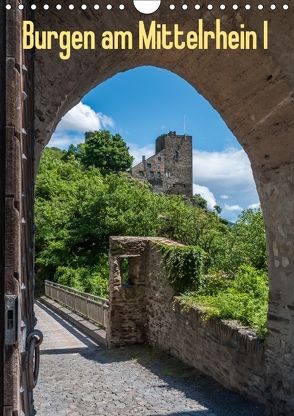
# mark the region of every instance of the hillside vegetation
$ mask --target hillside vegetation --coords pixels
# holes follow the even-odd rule
[[[98,155],[103,164],[102,169],[94,160],[86,144],[64,151],[54,148],[45,149],[40,165],[36,187],[36,251],[37,287],[41,287],[46,278],[96,295],[107,296],[108,290],[108,243],[110,235],[151,236],[164,236],[186,244],[188,247],[185,253],[164,253],[176,293],[188,304],[201,304],[209,316],[236,320],[255,329],[260,333],[264,333],[267,313],[268,294],[265,235],[261,210],[248,210],[243,212],[235,224],[229,224],[215,211],[209,211],[204,200],[198,196],[189,201],[181,197],[154,193],[147,184],[130,177],[130,175],[117,169],[117,163],[125,169],[133,162],[124,146],[121,147],[122,152],[116,152],[116,158],[110,158],[112,169],[108,169],[103,158]],[[193,267],[181,269],[180,264],[188,259]],[[116,140],[121,144],[116,135]]]

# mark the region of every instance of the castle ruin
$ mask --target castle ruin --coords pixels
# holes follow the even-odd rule
[[[192,136],[182,135],[177,135],[176,132],[171,132],[160,136],[156,140],[156,147],[155,154],[147,159],[142,155],[142,161],[131,170],[132,176],[144,180],[148,181],[156,192],[163,192],[168,194],[183,195],[187,197],[192,197],[193,193],[192,188],[192,170],[193,166],[192,157]]]

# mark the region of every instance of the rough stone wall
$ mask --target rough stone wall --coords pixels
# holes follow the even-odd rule
[[[192,137],[184,135],[177,135],[174,131],[156,138],[156,154],[145,160],[144,157],[142,162],[132,168],[132,175],[137,178],[147,180],[152,186],[155,191],[178,195],[184,195],[188,197],[192,197]]]
[[[166,179],[166,185],[165,192],[173,194],[182,194],[188,197],[192,197],[192,137],[185,135],[178,135],[174,132],[170,132],[169,134],[159,137],[156,142],[156,149],[163,148],[165,153],[165,170],[171,174]]]
[[[165,156],[165,153],[166,152],[162,151],[152,156],[147,159],[145,159],[143,155],[142,162],[133,167],[131,171],[132,176],[137,178],[141,180],[145,180],[149,182],[154,190],[154,191],[159,192],[164,192],[164,189],[166,181]]]
[[[264,185],[262,192],[262,199],[266,202],[263,211],[266,223],[273,223],[273,227],[267,230],[268,249],[273,260],[269,265],[269,272],[272,277],[269,282],[270,286],[269,315],[268,320],[268,333],[265,346],[266,380],[266,398],[273,415],[294,415],[294,301],[293,297],[294,291],[293,266],[294,261],[292,251],[294,247],[294,239],[293,204],[291,199],[294,194],[294,168],[289,166],[280,166],[275,169],[275,173],[272,177],[271,172],[264,173],[259,179]]]
[[[141,343],[146,341],[145,331],[146,318],[145,286],[146,278],[145,257],[147,240],[140,238],[120,238],[110,239],[110,298],[109,321],[107,329],[107,341],[109,346],[115,346]],[[129,265],[129,283],[123,283],[122,278],[122,271],[121,262],[128,259]]]
[[[156,243],[176,244],[160,238],[149,238],[145,239],[125,237],[111,238],[110,257],[111,261],[110,288],[110,318],[108,338],[110,346],[123,345],[134,343],[146,342],[177,357],[186,363],[197,368],[227,387],[263,402],[265,389],[264,376],[264,347],[253,332],[228,322],[220,322],[216,320],[203,321],[200,309],[194,308],[185,308],[179,301],[175,301],[173,290],[169,283],[165,272],[159,247]],[[145,267],[136,269],[138,288],[134,279],[134,287],[123,288],[121,284],[120,274],[117,265],[117,259],[121,256],[135,255],[140,255],[140,264]]]
[[[204,321],[202,312],[196,308],[187,308],[179,301],[174,299],[174,293],[167,279],[158,247],[151,242],[148,252],[148,273],[146,282],[148,295],[147,314],[147,321],[148,341],[152,345],[168,352],[188,364],[197,368],[212,377],[226,387],[233,389],[263,402],[264,386],[264,350],[263,345],[253,332],[229,322],[222,322],[212,319]]]

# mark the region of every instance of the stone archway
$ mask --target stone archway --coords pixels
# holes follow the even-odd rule
[[[293,41],[293,11],[269,13],[226,12],[194,12],[187,14],[183,11],[171,12],[167,2],[151,17],[159,22],[177,23],[186,28],[192,29],[196,18],[202,17],[209,28],[217,17],[221,17],[224,28],[231,30],[241,22],[258,31],[261,27],[262,20],[269,19],[271,31],[269,51],[204,51],[200,52],[158,51],[101,51],[76,53],[66,65],[58,59],[56,51],[49,53],[37,52],[35,60],[35,88],[37,153],[48,140],[59,120],[91,88],[120,71],[147,64],[166,68],[181,76],[205,96],[220,113],[247,153],[251,162],[264,214],[267,232],[270,279],[269,331],[266,343],[267,398],[271,407],[286,411],[294,406],[293,373],[294,339],[294,283],[293,279],[294,229],[293,203],[294,187],[293,179],[294,169],[293,155],[294,151],[293,95],[294,77],[294,52],[290,48]],[[124,12],[107,11],[95,12],[91,10],[85,12],[77,11],[70,16],[68,12],[36,13],[35,17],[36,25],[40,28],[70,29],[77,28],[92,30],[99,34],[104,30],[132,30],[135,34],[137,22],[143,17],[128,3]],[[152,18],[144,17],[144,21],[149,22]]]
[[[189,13],[179,8],[174,11],[169,10],[169,1],[164,1],[159,10],[151,16],[143,16],[134,9],[132,1],[126,0],[124,12],[115,7],[109,12],[104,3],[97,12],[93,8],[94,0],[88,1],[88,8],[84,11],[80,10],[81,0],[71,0],[76,7],[73,12],[64,7],[60,12],[52,7],[47,11],[37,9],[33,17],[37,30],[93,30],[99,35],[105,30],[132,30],[135,34],[139,19],[149,23],[152,19],[162,23],[178,23],[184,28],[193,29],[196,19],[202,17],[207,28],[211,27],[217,18],[222,18],[223,29],[232,30],[242,22],[260,33],[262,20],[268,19],[270,24],[270,45],[268,50],[244,51],[154,51],[81,51],[74,53],[70,61],[64,62],[59,60],[57,51],[36,51],[34,58],[35,112],[35,147],[37,159],[50,138],[57,124],[65,113],[78,102],[85,93],[104,80],[119,72],[141,65],[153,65],[168,69],[181,76],[206,97],[222,116],[249,156],[258,190],[266,223],[270,277],[269,330],[266,342],[266,398],[269,414],[292,414],[294,407],[294,245],[294,160],[294,121],[294,48],[294,11],[290,8],[286,13],[281,7],[273,13],[267,6],[266,11],[250,12],[245,10],[243,0],[239,4],[239,11],[233,11],[229,4],[225,11],[207,11],[206,7]]]

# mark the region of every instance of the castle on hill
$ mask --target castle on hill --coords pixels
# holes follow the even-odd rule
[[[132,168],[131,173],[133,177],[148,181],[156,192],[163,192],[168,194],[183,195],[190,198],[193,194],[192,177],[193,164],[192,151],[192,136],[182,135],[177,135],[176,132],[170,132],[160,136],[156,139],[155,148],[155,154],[147,159],[142,155],[142,162]]]

